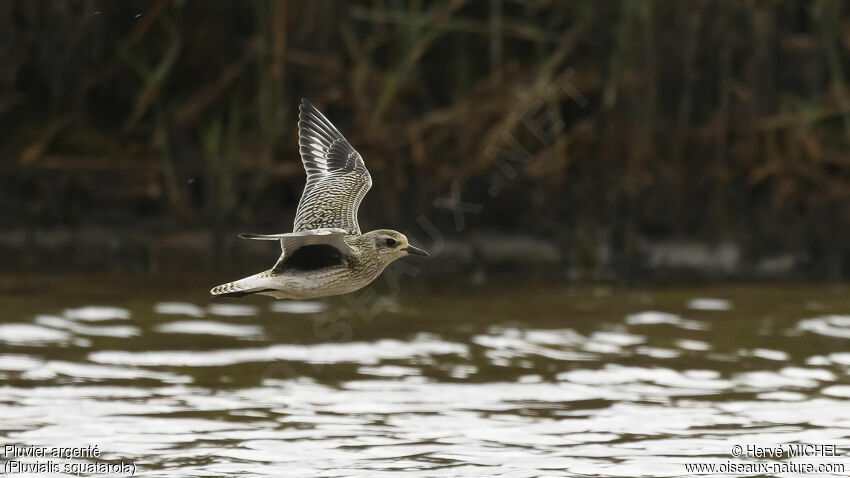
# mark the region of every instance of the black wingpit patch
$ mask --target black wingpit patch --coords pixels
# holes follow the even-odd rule
[[[303,246],[299,248],[281,264],[276,267],[276,271],[281,270],[313,271],[343,264],[343,260],[341,252],[336,248],[332,246],[323,244],[316,244]]]

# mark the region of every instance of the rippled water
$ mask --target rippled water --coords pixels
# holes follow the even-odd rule
[[[683,463],[728,462],[733,444],[827,443],[850,448],[850,300],[845,287],[736,287],[655,290],[526,285],[432,291],[408,290],[381,301],[382,309],[373,316],[357,314],[345,299],[308,302],[252,300],[209,304],[203,293],[210,279],[170,284],[158,280],[73,277],[1,279],[0,364],[0,445],[99,446],[106,461],[135,461],[138,476],[471,476],[688,476]],[[850,456],[808,461],[844,463],[850,471]]]

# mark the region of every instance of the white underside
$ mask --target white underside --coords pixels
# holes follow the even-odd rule
[[[279,299],[309,299],[344,294],[362,288],[374,279],[355,281],[346,280],[336,275],[329,275],[324,277],[312,278],[293,276],[280,276],[265,277],[261,284],[256,284],[255,288],[259,290],[256,294],[269,296]]]

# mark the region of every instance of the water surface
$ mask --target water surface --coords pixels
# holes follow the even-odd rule
[[[210,278],[161,279],[62,275],[50,277],[5,277],[0,280],[0,443],[57,446],[100,446],[103,461],[134,461],[138,476],[399,476],[689,476],[684,463],[748,462],[729,457],[733,444],[827,443],[850,448],[850,300],[844,287],[751,286],[657,289],[525,285],[423,290],[414,287],[383,299],[374,314],[361,314],[345,299],[303,302],[256,299],[209,304],[205,294]],[[792,461],[843,463],[847,472],[805,476],[848,476],[850,456],[796,458]]]

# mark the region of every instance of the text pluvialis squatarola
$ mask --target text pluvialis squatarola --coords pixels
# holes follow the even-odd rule
[[[242,239],[280,240],[282,249],[282,255],[271,269],[239,280],[214,287],[210,292],[212,297],[239,297],[251,294],[262,294],[277,298],[305,299],[349,293],[363,287],[371,282],[393,261],[411,254],[427,256],[427,252],[410,245],[405,235],[393,230],[381,229],[361,234],[357,219],[358,207],[373,183],[361,156],[323,114],[307,100],[303,98],[298,121],[300,154],[307,173],[307,182],[297,209],[292,233],[267,235],[241,234]]]

